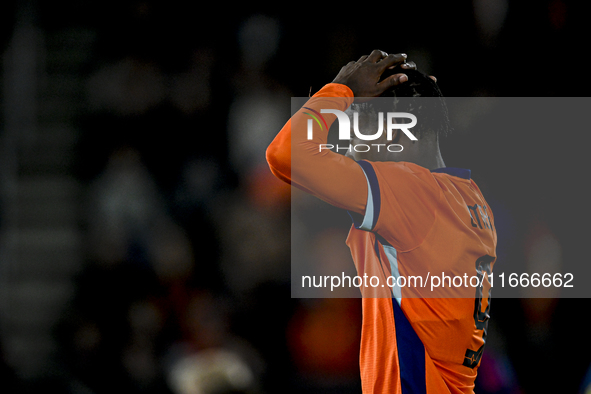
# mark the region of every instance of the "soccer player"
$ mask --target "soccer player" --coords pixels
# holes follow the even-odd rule
[[[290,119],[267,149],[267,160],[273,173],[281,179],[331,204],[349,211],[353,222],[347,241],[359,275],[381,273],[380,279],[405,277],[416,273],[469,274],[481,279],[480,284],[459,297],[446,296],[443,292],[430,297],[422,290],[393,289],[386,297],[381,289],[362,288],[362,330],[360,354],[361,381],[364,393],[472,393],[485,341],[490,306],[488,277],[496,258],[496,235],[492,212],[468,169],[446,168],[439,149],[439,134],[448,128],[447,111],[440,91],[435,81],[414,69],[403,54],[388,55],[378,50],[344,66],[333,81],[322,88]],[[390,140],[385,132],[375,141],[367,153],[350,149],[346,156],[321,147],[327,143],[328,130],[340,111],[363,110],[358,119],[359,129],[366,127],[366,136],[374,133],[376,114],[383,110],[383,97],[390,97],[391,110],[405,96],[428,100],[432,102],[408,106],[417,118],[417,127],[407,134],[402,128],[392,128]],[[354,134],[351,147],[359,142],[359,135]],[[395,149],[384,149],[388,144],[395,144]],[[391,127],[383,116],[384,128]],[[314,115],[318,122],[307,122]],[[312,135],[308,130],[313,123]]]

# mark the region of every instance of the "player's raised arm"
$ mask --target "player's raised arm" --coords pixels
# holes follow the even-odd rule
[[[395,74],[380,82],[380,77],[385,70],[404,63],[407,56],[403,54],[389,55],[377,50],[366,56],[362,56],[358,61],[349,63],[342,68],[333,82],[325,86],[310,99],[287,123],[268,147],[266,156],[272,172],[279,178],[312,194],[333,205],[360,214],[364,213],[367,200],[367,180],[360,166],[352,159],[320,147],[327,142],[329,126],[336,120],[336,115],[321,111],[333,109],[345,111],[353,101],[378,96],[386,90],[407,80],[405,74]],[[308,132],[308,120],[314,118],[312,136]],[[412,64],[406,68],[415,68]]]

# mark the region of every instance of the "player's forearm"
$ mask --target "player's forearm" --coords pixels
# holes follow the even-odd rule
[[[352,160],[327,149],[320,149],[321,145],[327,142],[329,128],[336,118],[333,114],[321,113],[321,109],[336,109],[342,111],[346,110],[353,101],[352,91],[348,87],[338,84],[328,84],[311,98],[290,120],[276,137],[267,150],[267,159],[272,171],[277,177],[338,207],[361,213],[364,211],[367,195],[366,180],[359,166]],[[308,120],[313,120],[312,139],[308,135]]]

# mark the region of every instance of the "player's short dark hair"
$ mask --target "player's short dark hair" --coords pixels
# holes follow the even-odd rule
[[[414,134],[419,138],[423,136],[430,136],[447,135],[451,129],[446,103],[442,93],[435,81],[425,74],[417,70],[406,70],[398,68],[387,70],[382,76],[382,80],[397,73],[403,73],[408,76],[408,80],[384,92],[378,99],[355,105],[357,111],[396,112],[406,112],[411,113],[417,117],[417,125],[412,129]],[[394,100],[383,100],[390,97]]]

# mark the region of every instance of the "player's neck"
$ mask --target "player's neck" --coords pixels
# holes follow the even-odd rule
[[[436,152],[434,155],[432,155],[424,160],[424,164],[419,164],[422,166],[430,170],[447,167],[446,166],[440,152],[438,148]]]
[[[431,152],[430,154],[426,152],[423,154],[411,155],[408,159],[403,161],[408,161],[416,164],[431,170],[447,167],[446,166],[439,151],[438,150],[435,152]]]
[[[422,141],[422,143],[408,143],[397,158],[397,161],[406,161],[411,162],[431,170],[446,167],[441,154],[438,143],[436,141],[432,142],[428,141]]]

